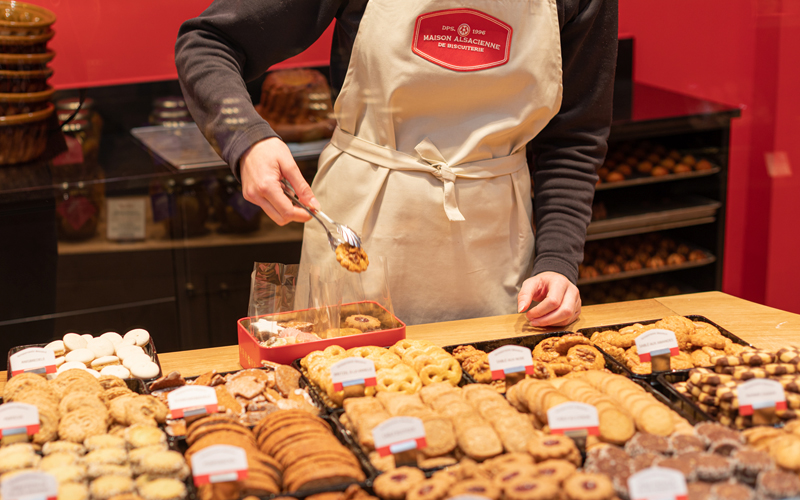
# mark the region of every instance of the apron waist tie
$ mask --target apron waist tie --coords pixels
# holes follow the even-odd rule
[[[415,147],[418,157],[387,147],[373,143],[348,133],[337,127],[334,131],[330,144],[345,153],[370,163],[393,170],[429,172],[443,183],[443,202],[445,213],[450,221],[461,221],[465,220],[457,205],[455,190],[455,182],[456,178],[485,179],[508,175],[528,167],[523,148],[507,156],[471,162],[462,166],[448,164],[440,152],[427,137]]]

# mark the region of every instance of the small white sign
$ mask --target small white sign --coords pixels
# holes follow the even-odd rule
[[[50,474],[45,472],[22,472],[0,482],[0,495],[5,500],[56,500],[58,492],[58,484],[56,478]]]
[[[557,405],[547,411],[548,424],[551,434],[562,434],[572,431],[586,430],[589,435],[599,436],[599,419],[597,410],[595,406],[578,402],[568,402]]]
[[[205,386],[185,386],[168,393],[167,395],[171,418],[176,419],[190,416],[214,413],[218,412],[218,402],[216,392],[214,388]]]
[[[376,450],[383,457],[415,449],[422,449],[427,446],[425,429],[421,419],[414,417],[392,417],[374,428],[372,432]]]
[[[13,435],[22,434],[32,435],[39,432],[40,423],[38,409],[36,406],[24,403],[11,402],[0,405],[0,438]]]
[[[656,467],[652,467],[643,470],[629,477],[628,481],[629,495],[632,500],[686,500],[688,497],[688,492],[684,475],[675,469]]]
[[[342,391],[346,387],[354,385],[362,384],[366,387],[377,386],[376,371],[373,360],[357,357],[349,357],[330,366],[330,373],[335,391]]]
[[[531,350],[526,347],[515,345],[507,345],[491,351],[488,355],[490,368],[493,380],[503,379],[509,374],[523,372],[529,374],[533,374],[533,363]]]
[[[200,450],[191,456],[191,465],[194,482],[196,486],[212,483],[235,481],[241,481],[247,478],[248,472],[248,462],[245,450],[239,447],[228,445],[213,445]]]
[[[754,414],[754,410],[773,407],[777,410],[785,410],[787,407],[784,389],[779,381],[768,379],[752,379],[740,384],[737,388],[737,393],[739,404],[739,414],[745,416]]]
[[[641,362],[650,362],[652,356],[670,353],[671,356],[678,356],[680,352],[678,342],[675,333],[669,330],[661,329],[653,329],[639,335],[635,340],[638,354]]]
[[[107,198],[107,236],[108,240],[125,241],[144,240],[146,235],[146,213],[147,197],[123,197],[119,198]]]
[[[36,347],[22,350],[10,356],[10,365],[12,377],[25,372],[43,374],[56,373],[56,367],[54,351],[44,348],[34,348]]]

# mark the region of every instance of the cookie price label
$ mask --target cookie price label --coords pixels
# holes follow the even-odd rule
[[[588,404],[577,402],[568,402],[555,406],[547,411],[548,424],[551,434],[567,434],[579,431],[585,431],[590,435],[599,436],[599,419],[597,409],[593,406]]]
[[[752,379],[738,386],[737,391],[739,406],[739,413],[744,416],[753,415],[755,410],[770,408],[777,410],[785,410],[787,407],[785,393],[783,387],[780,382],[768,379]]]
[[[218,410],[218,402],[215,390],[213,388],[204,386],[185,386],[168,393],[168,404],[170,411],[170,418],[175,419],[198,415],[216,413]]]
[[[493,380],[504,379],[508,374],[520,373],[533,374],[533,363],[531,350],[526,347],[514,345],[507,345],[494,350],[488,356],[490,368]]]
[[[377,385],[376,372],[375,366],[373,361],[365,358],[352,357],[341,360],[330,367],[330,373],[335,391],[343,391],[345,387],[361,384],[368,387]]]
[[[54,351],[43,348],[29,348],[18,352],[9,357],[12,377],[22,373],[28,373],[47,374],[56,373],[56,367]]]
[[[631,476],[628,480],[628,486],[631,500],[688,500],[688,493],[685,478],[679,471],[672,469],[657,467],[652,467],[643,470]]]
[[[191,458],[193,479],[196,486],[213,483],[245,480],[248,475],[248,462],[245,450],[239,447],[228,445],[213,445],[195,453]]]
[[[57,500],[58,484],[54,476],[44,472],[23,472],[1,482],[0,485],[0,494],[4,500]]]
[[[639,357],[641,362],[650,362],[653,356],[664,355],[668,354],[671,357],[678,356],[680,353],[677,339],[675,333],[669,330],[659,329],[652,329],[638,336],[635,340]]]
[[[421,419],[414,417],[392,417],[374,428],[372,432],[376,450],[382,458],[391,454],[397,454],[411,450],[418,449],[422,449],[427,446],[425,429]]]
[[[30,404],[12,402],[0,405],[0,438],[21,434],[33,435],[39,432],[40,424],[38,408]]]

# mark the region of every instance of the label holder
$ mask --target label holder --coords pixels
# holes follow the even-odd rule
[[[203,386],[184,386],[168,393],[167,397],[170,411],[170,419],[176,419],[194,417],[215,413],[219,411],[215,388]]]
[[[500,380],[505,379],[507,389],[522,380],[528,375],[533,375],[533,363],[531,350],[527,347],[516,345],[506,345],[494,350],[488,354],[490,368],[492,376],[492,380]]]
[[[653,373],[658,372],[671,371],[671,358],[679,355],[680,351],[675,333],[669,330],[663,329],[651,329],[638,336],[635,340],[640,361],[644,363],[651,362],[651,370]]]
[[[417,452],[427,446],[424,424],[421,419],[414,417],[392,417],[375,427],[372,432],[376,450],[382,458],[394,454],[396,466],[417,464]]]

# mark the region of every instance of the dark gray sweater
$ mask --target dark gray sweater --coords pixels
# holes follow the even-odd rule
[[[182,24],[176,46],[176,63],[183,92],[192,115],[205,136],[238,176],[238,161],[246,150],[258,141],[277,135],[253,108],[244,82],[257,78],[271,66],[301,52],[311,45],[336,18],[336,24],[331,55],[331,79],[336,92],[342,87],[358,27],[368,0],[215,0],[204,13]],[[536,254],[533,274],[551,270],[563,274],[574,283],[577,279],[577,266],[582,261],[586,229],[590,221],[597,167],[605,157],[611,116],[617,41],[617,0],[557,0],[561,35],[564,93],[560,111],[531,143],[529,149],[534,182],[534,203],[536,234]]]

